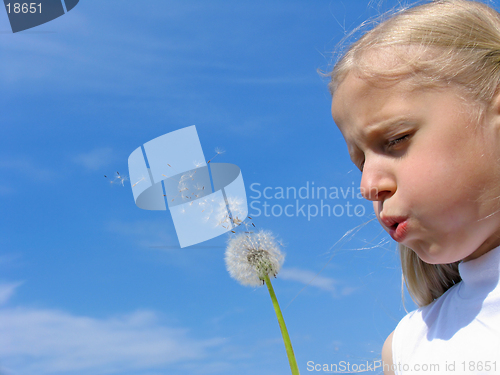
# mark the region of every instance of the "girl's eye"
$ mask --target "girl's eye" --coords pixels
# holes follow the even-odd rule
[[[401,143],[407,141],[410,137],[410,135],[408,134],[398,138],[388,141],[386,146],[388,150],[395,147]]]

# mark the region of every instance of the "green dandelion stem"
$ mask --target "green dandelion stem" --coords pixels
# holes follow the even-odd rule
[[[283,338],[289,362],[292,374],[295,375],[300,375],[295,357],[290,339],[281,310],[280,309],[275,293],[268,275],[264,274],[264,279],[270,294],[271,298],[279,324]]]

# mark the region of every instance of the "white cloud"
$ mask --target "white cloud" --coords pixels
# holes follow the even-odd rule
[[[35,374],[39,375],[56,373],[73,374],[105,374],[164,369],[166,366],[181,365],[210,358],[209,351],[220,346],[224,339],[194,339],[186,329],[168,327],[160,323],[158,315],[150,311],[137,311],[127,315],[104,318],[96,318],[85,316],[80,316],[57,310],[25,308],[0,308],[0,362],[4,366],[0,371],[22,375]]]
[[[50,169],[44,168],[38,166],[33,162],[29,159],[24,157],[8,157],[6,156],[1,158],[0,163],[0,169],[6,169],[12,171],[14,171],[23,176],[30,179],[32,181],[49,182],[56,177],[56,173]],[[6,187],[4,190],[4,192],[8,193],[10,188]]]
[[[303,284],[315,287],[325,291],[333,292],[337,291],[336,287],[337,281],[332,278],[326,277],[319,275],[315,272],[309,270],[305,270],[297,268],[284,268],[280,273],[280,278],[286,280],[290,280],[299,282]]]
[[[59,374],[78,375],[82,374],[151,373],[158,371],[163,374],[165,369],[181,369],[187,366],[195,366],[205,369],[204,374],[212,373],[210,368],[225,368],[230,365],[215,358],[220,350],[224,351],[222,345],[227,340],[222,338],[197,339],[186,328],[170,327],[162,323],[159,315],[153,311],[139,310],[131,313],[103,318],[98,318],[73,314],[63,311],[51,309],[16,307],[1,307],[0,312],[0,374],[32,375]],[[5,303],[23,282],[0,284],[0,303]]]
[[[324,291],[330,292],[335,297],[349,295],[358,289],[355,287],[343,285],[344,283],[338,280],[332,278],[319,275],[317,272],[296,268],[286,268],[280,271],[279,277],[286,280],[296,281],[305,285],[317,288]]]
[[[91,150],[88,152],[79,154],[73,158],[73,161],[78,164],[89,170],[94,171],[99,169],[110,164],[117,159],[114,154],[112,149],[108,147]]]
[[[14,293],[17,288],[24,283],[20,282],[16,282],[18,283],[12,283],[0,284],[0,305],[6,303]]]

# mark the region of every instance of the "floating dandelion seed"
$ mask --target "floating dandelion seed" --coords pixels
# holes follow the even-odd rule
[[[203,162],[199,161],[193,161],[193,163],[195,167],[196,168],[200,168],[205,165],[204,160]]]
[[[238,197],[233,197],[229,196],[231,197],[227,197],[227,206],[225,201],[220,203],[219,207],[216,214],[217,225],[225,226],[230,225],[231,222],[235,227],[241,224],[245,218],[246,211],[246,205],[242,199]]]
[[[117,174],[114,179],[111,179],[106,175],[103,176],[108,179],[111,185],[112,184],[119,183],[123,186],[124,186],[124,182],[128,180],[128,178],[127,176],[123,176],[118,172],[115,173]]]
[[[225,151],[219,148],[217,148],[215,149],[216,155],[210,159],[207,163],[208,164],[213,160],[219,155],[223,154]]]
[[[228,241],[228,245],[225,256],[226,266],[231,276],[242,284],[250,286],[262,286],[266,275],[271,276],[276,276],[280,270],[285,258],[278,243],[270,231],[261,231],[254,233],[240,233],[233,237]]]
[[[143,177],[141,179],[136,182],[136,183],[131,186],[134,187],[139,183],[144,180],[146,179]]]
[[[115,180],[118,180],[122,185],[123,186],[124,186],[124,182],[128,180],[128,177],[126,176],[121,176],[117,170],[117,177],[116,175]]]
[[[204,185],[203,185],[198,182],[194,185],[194,189],[198,191],[204,190]]]

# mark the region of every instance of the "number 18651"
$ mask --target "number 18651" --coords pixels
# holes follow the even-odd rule
[[[7,12],[10,13],[38,13],[36,12],[41,13],[41,3],[37,4],[37,3],[8,3],[6,4]]]

